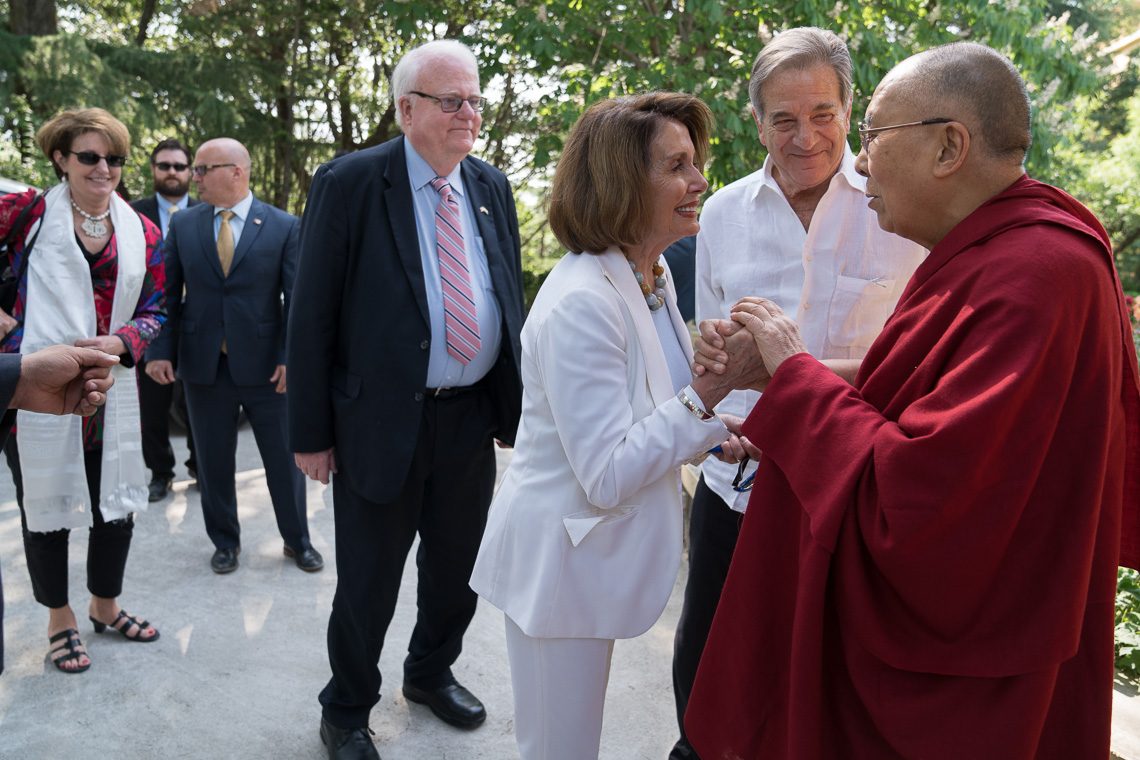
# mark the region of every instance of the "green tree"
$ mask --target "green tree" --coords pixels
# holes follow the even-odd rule
[[[710,103],[718,122],[708,174],[715,188],[756,168],[764,157],[749,113],[746,86],[753,57],[763,42],[782,28],[810,24],[834,29],[848,40],[855,59],[855,119],[857,123],[875,82],[896,62],[916,50],[958,39],[982,40],[1008,54],[1027,76],[1039,117],[1030,169],[1039,174],[1048,170],[1058,124],[1064,122],[1066,103],[1098,86],[1087,22],[1074,13],[1088,9],[1094,19],[1105,18],[1112,3],[1032,0],[998,4],[983,0],[872,0],[838,4],[831,0],[763,0],[734,5],[712,0],[642,0],[620,5],[603,0],[382,2],[372,0],[189,0],[58,0],[58,35],[0,35],[0,133],[11,147],[0,149],[0,172],[42,182],[51,176],[29,140],[36,127],[61,107],[100,104],[125,119],[139,147],[126,177],[133,192],[146,189],[145,152],[158,138],[174,135],[193,143],[225,133],[245,142],[255,158],[254,190],[279,206],[300,211],[313,170],[335,152],[376,145],[397,133],[387,84],[394,62],[411,46],[439,37],[461,38],[477,52],[491,104],[484,116],[483,156],[509,173],[519,189],[528,253],[542,261],[559,252],[545,227],[542,205],[550,172],[569,127],[587,104],[608,96],[651,89],[676,89],[695,93]],[[38,0],[0,0],[12,12]]]

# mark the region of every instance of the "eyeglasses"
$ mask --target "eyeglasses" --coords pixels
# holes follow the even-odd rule
[[[101,160],[106,162],[109,167],[120,167],[124,166],[127,160],[127,156],[115,155],[101,155],[92,151],[81,151],[77,152],[67,151],[64,155],[73,155],[81,164],[89,166],[96,166]]]
[[[198,177],[204,177],[207,173],[216,168],[231,167],[237,166],[235,163],[221,163],[217,164],[196,165],[192,167],[193,174]]]
[[[463,98],[456,96],[443,96],[439,97],[416,91],[410,91],[409,94],[415,95],[433,100],[437,102],[444,113],[454,113],[459,111],[465,101],[475,112],[482,112],[487,104],[486,98],[478,97]]]
[[[865,122],[860,124],[858,128],[858,132],[861,144],[861,149],[865,151],[878,133],[885,131],[911,127],[950,123],[957,120],[943,117],[939,117],[924,120],[887,126],[870,128],[866,126]]]
[[[190,168],[190,164],[182,163],[157,162],[152,165],[159,170],[164,172],[168,171],[183,172]]]
[[[753,486],[756,470],[746,477],[744,477],[744,473],[749,462],[750,458],[746,456],[739,462],[737,472],[731,484],[734,491],[740,493],[749,492]]]

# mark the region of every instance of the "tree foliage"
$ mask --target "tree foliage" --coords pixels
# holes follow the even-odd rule
[[[1112,239],[1119,272],[1126,291],[1140,291],[1140,85],[1140,64],[1135,64],[1110,80],[1113,85],[1091,95],[1074,99],[1066,119],[1059,127],[1056,148],[1048,179],[1063,187],[1091,208],[1103,222]]]
[[[587,104],[612,95],[655,89],[684,90],[705,98],[718,120],[708,174],[714,188],[756,169],[764,158],[749,111],[746,86],[753,57],[763,42],[785,27],[815,25],[835,30],[849,42],[855,61],[854,123],[858,121],[875,84],[890,66],[917,50],[962,38],[985,42],[1008,54],[1027,78],[1035,103],[1035,142],[1029,169],[1050,177],[1053,153],[1074,99],[1099,90],[1093,42],[1119,22],[1112,0],[1016,0],[1000,3],[983,0],[767,0],[729,4],[714,0],[513,0],[395,0],[76,0],[0,0],[0,16],[7,9],[10,32],[29,10],[55,14],[58,30],[46,23],[22,34],[0,32],[0,153],[0,172],[32,182],[46,183],[52,174],[30,140],[37,126],[62,107],[100,104],[130,125],[137,147],[125,179],[132,193],[147,191],[146,152],[161,137],[177,136],[192,144],[224,134],[245,142],[254,158],[256,192],[281,207],[300,212],[313,171],[336,151],[376,145],[397,133],[387,84],[394,63],[411,45],[448,36],[468,42],[480,58],[485,90],[492,102],[485,114],[482,156],[507,171],[520,191],[522,221],[528,253],[541,261],[558,254],[541,210],[548,176],[570,126]]]

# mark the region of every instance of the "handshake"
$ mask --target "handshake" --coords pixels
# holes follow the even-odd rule
[[[746,388],[763,391],[783,361],[796,354],[806,351],[797,324],[772,301],[759,297],[746,297],[734,304],[729,318],[705,320],[699,324],[700,335],[695,341],[693,371],[696,383],[720,396],[730,390]]]

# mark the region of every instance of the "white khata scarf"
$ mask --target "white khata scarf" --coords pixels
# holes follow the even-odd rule
[[[23,355],[54,344],[73,344],[76,340],[96,336],[96,316],[90,268],[75,238],[68,183],[64,181],[45,194],[46,209],[27,271],[24,334],[20,350]],[[74,415],[59,416],[22,411],[18,414],[17,437],[23,481],[24,507],[29,530],[40,533],[91,525],[90,500],[84,465],[83,419]],[[115,382],[107,395],[104,418],[100,508],[105,521],[121,519],[136,511],[146,510],[148,493],[141,450],[140,411],[134,370],[118,366],[111,370]],[[146,245],[143,225],[136,212],[116,194],[112,196],[110,208],[117,250],[117,276],[109,328],[112,334],[133,317],[146,273]]]

